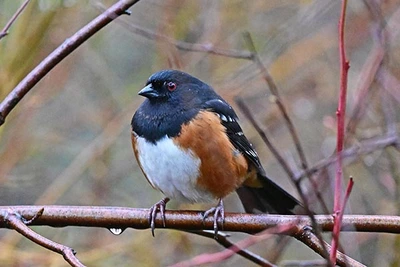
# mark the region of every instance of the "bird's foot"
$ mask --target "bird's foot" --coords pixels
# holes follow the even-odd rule
[[[165,226],[165,211],[166,205],[169,201],[171,199],[167,198],[165,198],[156,203],[150,208],[149,215],[149,221],[152,234],[153,238],[155,235],[154,233],[155,229],[155,221],[158,210],[159,211],[161,215],[163,223],[164,228]]]
[[[224,207],[222,199],[220,199],[217,205],[214,207],[204,212],[203,217],[203,221],[211,214],[213,214],[214,220],[214,238],[217,238],[218,232],[218,223],[219,217],[221,220],[221,224],[220,222],[221,228],[222,231],[225,218]]]

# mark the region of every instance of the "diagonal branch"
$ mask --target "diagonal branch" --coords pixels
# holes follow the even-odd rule
[[[305,244],[313,250],[318,253],[323,249],[323,247],[316,236],[311,230],[311,229],[307,227],[304,227],[298,231],[294,236],[294,237],[300,241]],[[336,264],[342,266],[364,267],[366,266],[357,261],[349,257],[345,254],[339,251],[337,251],[337,255]],[[330,251],[333,249],[325,242],[324,243],[325,247]]]
[[[311,219],[313,227],[315,230],[317,235],[323,247],[324,245],[323,240],[318,228],[312,212],[308,207],[307,200],[306,196],[301,188],[300,183],[295,180],[295,176],[289,166],[284,159],[280,154],[277,148],[274,146],[260,126],[254,118],[247,106],[241,98],[237,98],[236,101],[237,105],[252,124],[264,142],[279,162],[284,170],[293,182],[303,202],[306,209],[307,213]],[[325,249],[324,254],[324,258],[329,257],[327,252]]]
[[[19,233],[35,243],[54,252],[61,254],[64,258],[71,266],[76,267],[85,267],[75,256],[76,252],[72,249],[63,245],[57,243],[46,238],[30,229],[26,224],[32,223],[42,215],[43,209],[42,207],[30,220],[26,220],[23,216],[16,212],[12,209],[4,210],[0,212],[0,218],[6,226],[15,230]]]
[[[195,234],[215,240],[217,242],[224,247],[228,249],[234,249],[236,254],[240,255],[245,258],[261,266],[267,266],[271,265],[271,263],[265,259],[258,255],[250,251],[243,248],[239,248],[226,237],[230,236],[222,232],[218,232],[217,237],[218,238],[215,238],[215,234],[214,232],[204,231],[186,231],[189,233]]]
[[[1,39],[7,35],[8,35],[8,31],[21,13],[22,13],[25,8],[31,0],[25,0],[25,2],[19,7],[15,13],[7,23],[0,33],[0,39]]]
[[[207,264],[212,263],[218,263],[231,257],[238,253],[245,248],[249,247],[271,237],[272,234],[279,234],[288,232],[291,233],[295,227],[295,225],[280,225],[273,228],[267,229],[255,235],[250,236],[240,241],[223,251],[209,254],[205,254],[199,255],[189,260],[185,261],[172,265],[172,267],[182,267],[195,266]],[[271,267],[276,266],[271,263],[265,263],[261,265],[264,266]]]
[[[253,54],[250,52],[231,49],[225,49],[214,46],[212,43],[203,43],[205,44],[197,43],[193,43],[177,40],[166,35],[161,34],[136,25],[132,23],[128,22],[124,20],[118,20],[118,24],[122,25],[124,28],[128,30],[134,34],[139,35],[149,40],[154,41],[161,40],[173,45],[178,49],[184,51],[199,52],[203,52],[226,57],[251,60],[253,58]],[[96,3],[96,6],[101,10],[105,9],[102,3]]]
[[[69,38],[50,54],[23,79],[8,95],[0,104],[0,126],[4,124],[6,118],[11,111],[28,92],[48,73],[67,56],[97,32],[119,16],[125,14],[129,14],[127,9],[139,1],[140,0],[120,0],[81,29]]]

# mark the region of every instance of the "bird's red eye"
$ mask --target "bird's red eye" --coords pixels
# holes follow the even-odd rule
[[[173,82],[168,82],[167,85],[168,90],[170,91],[174,91],[176,88],[176,84]]]

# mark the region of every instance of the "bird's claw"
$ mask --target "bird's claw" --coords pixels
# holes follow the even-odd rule
[[[166,205],[169,201],[171,199],[167,198],[165,198],[156,203],[150,208],[149,213],[149,221],[152,234],[153,238],[155,236],[154,231],[155,233],[155,221],[157,213],[158,210],[161,214],[163,225],[164,228],[166,226],[165,219],[165,211]]]
[[[221,224],[220,222],[221,228],[220,226],[221,230],[223,230],[223,226],[225,219],[225,215],[224,208],[222,200],[220,200],[216,206],[204,212],[203,217],[203,224],[205,220],[210,214],[213,214],[214,232],[214,238],[217,239],[218,233],[218,219],[221,218]]]

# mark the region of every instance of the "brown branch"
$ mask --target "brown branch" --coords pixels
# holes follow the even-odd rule
[[[31,225],[43,225],[55,227],[76,226],[127,229],[125,228],[145,229],[149,229],[148,217],[149,209],[143,209],[124,208],[116,207],[53,206],[0,206],[0,215],[6,213],[11,209],[25,218],[30,218],[36,215],[40,209],[44,208],[43,214],[34,220]],[[296,231],[284,233],[287,235],[293,236],[308,245],[319,254],[323,254],[323,250],[311,247],[322,248],[322,245],[315,239],[311,239],[306,242],[303,240],[310,239],[308,232],[306,237],[300,235],[303,228],[308,229],[311,224],[311,219],[307,216],[253,214],[235,213],[227,213],[225,217],[224,230],[228,231],[255,234],[267,229],[283,225],[296,225],[299,227]],[[390,216],[344,215],[342,223],[342,231],[395,233],[400,234],[400,216]],[[188,231],[209,230],[213,230],[213,222],[211,218],[206,220],[203,225],[203,217],[201,211],[168,211],[165,213],[166,219],[166,228]],[[316,215],[315,219],[317,223],[322,231],[332,231],[333,227],[333,217],[329,215]],[[0,216],[0,228],[8,228],[7,224],[4,220],[4,216]],[[156,228],[163,228],[162,220],[159,216],[156,220]]]
[[[306,196],[301,188],[299,180],[296,180],[294,174],[284,159],[280,154],[278,150],[272,143],[269,139],[266,134],[261,128],[257,121],[255,119],[247,106],[241,98],[236,98],[236,102],[238,106],[256,130],[264,142],[273,154],[292,181],[296,187],[297,190],[304,204],[307,213],[311,219],[313,227],[322,244],[323,244],[323,240],[318,228],[312,211],[309,209]],[[324,258],[326,258],[329,256],[325,249]]]
[[[19,233],[35,243],[54,252],[61,254],[64,258],[71,266],[77,267],[81,267],[85,266],[75,257],[76,252],[72,249],[66,246],[57,243],[46,238],[30,229],[27,225],[32,223],[39,218],[42,214],[44,210],[43,208],[39,209],[32,217],[30,220],[26,220],[22,215],[10,208],[10,209],[0,211],[0,221],[2,221],[5,226],[15,230]]]
[[[224,49],[216,47],[211,43],[200,44],[198,43],[191,43],[177,40],[165,35],[153,32],[153,31],[140,27],[129,22],[123,20],[119,20],[118,24],[122,25],[123,27],[133,33],[141,36],[149,40],[154,41],[161,40],[173,45],[179,50],[195,52],[203,52],[212,54],[222,56],[239,59],[243,59],[252,60],[254,55],[248,51],[243,51],[231,49]],[[97,3],[97,5],[101,10],[105,9],[101,3]]]
[[[315,234],[307,227],[303,227],[305,228],[298,229],[300,230],[293,236],[300,241],[305,244],[317,253],[320,254],[321,251],[326,247],[329,253],[331,249],[330,245],[325,242],[324,241],[324,246],[322,246]],[[359,262],[349,257],[343,253],[339,251],[337,251],[336,260],[336,264],[342,266],[346,266],[359,267],[366,266]],[[324,262],[327,264],[330,262]]]
[[[19,15],[20,15],[31,0],[25,0],[25,2],[19,7],[15,13],[7,23],[0,33],[0,39],[1,39],[7,35],[8,35],[8,32],[14,22],[15,22]]]
[[[54,227],[77,226],[89,227],[149,229],[148,216],[149,209],[127,208],[119,207],[73,206],[63,206],[52,205],[48,206],[0,206],[0,215],[11,209],[25,218],[31,218],[37,214],[40,209],[44,208],[43,214],[31,223],[31,225],[45,225]],[[253,234],[260,232],[268,228],[283,224],[293,224],[310,225],[310,219],[308,216],[290,215],[256,214],[236,213],[227,213],[224,225],[224,230],[235,232],[243,232]],[[359,232],[370,232],[391,233],[400,234],[400,216],[370,215],[344,215],[343,220],[342,231]],[[166,218],[166,228],[192,231],[201,230],[213,230],[213,222],[212,218],[206,219],[203,225],[203,216],[202,211],[172,211],[168,210],[165,214]],[[322,231],[331,231],[333,226],[333,217],[330,215],[315,215],[316,221]],[[161,218],[157,216],[156,221],[156,228],[163,228],[163,224]],[[0,228],[6,228],[4,221],[0,221]]]
[[[66,57],[98,31],[122,14],[128,14],[127,9],[139,1],[140,0],[120,0],[81,29],[69,38],[49,55],[24,78],[8,95],[0,104],[0,126],[4,123],[7,116],[11,111],[28,92],[52,69]]]
[[[302,168],[306,170],[308,166],[305,154],[300,142],[296,129],[291,119],[290,118],[286,108],[281,97],[280,96],[278,88],[269,72],[262,62],[260,57],[256,49],[250,33],[246,32],[244,36],[253,54],[253,59],[260,71],[263,78],[267,84],[272,94],[275,98],[275,102],[277,105],[286,123],[300,158]]]
[[[285,121],[288,128],[297,152],[299,156],[301,164],[301,168],[304,170],[308,169],[308,165],[307,160],[295,127],[290,117],[281,97],[280,96],[278,88],[272,77],[262,62],[260,57],[256,49],[252,38],[250,33],[246,32],[244,37],[248,44],[253,54],[253,60],[256,64],[260,71],[271,92],[274,97],[276,103]],[[322,197],[318,189],[318,184],[309,176],[309,180],[322,207],[325,213],[329,213],[328,209],[325,202]],[[294,183],[300,183],[300,181],[295,180],[294,175],[290,176]],[[297,189],[301,191],[301,187],[296,185]],[[306,198],[302,200],[306,205]],[[299,191],[300,195],[303,194]]]
[[[250,33],[246,32],[244,37],[253,53],[253,60],[256,64],[275,99],[275,101],[286,123],[298,154],[299,154],[302,169],[304,170],[308,169],[308,165],[307,160],[295,127],[279,94],[279,91],[272,77],[262,62],[260,57],[256,49]],[[276,148],[272,151],[272,146],[271,142],[265,142],[266,136],[260,127],[256,127],[255,124],[257,124],[253,118],[252,122],[253,126],[258,129],[258,133],[264,135],[263,140],[270,149],[281,164],[284,163],[282,166],[285,170],[295,186],[306,209],[307,214],[310,216],[315,232],[324,247],[323,240],[315,221],[313,217],[313,213],[308,206],[308,200],[300,185],[301,180],[296,180],[293,172],[286,163],[282,156],[281,157]],[[317,183],[309,176],[309,180],[321,205],[326,213],[328,213],[327,207],[318,189]],[[324,249],[324,258],[328,257],[327,251]],[[247,112],[247,117],[251,116],[250,112]],[[242,103],[242,109],[245,109],[244,103]]]

